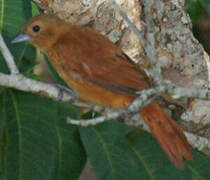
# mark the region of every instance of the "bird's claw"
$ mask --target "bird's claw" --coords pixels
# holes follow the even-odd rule
[[[63,98],[63,94],[65,93],[69,94],[72,98],[72,100],[74,100],[78,99],[78,96],[76,92],[71,89],[68,88],[64,86],[59,84],[55,84],[56,88],[58,88],[59,91],[58,95],[57,99],[58,97],[58,101],[59,100]]]

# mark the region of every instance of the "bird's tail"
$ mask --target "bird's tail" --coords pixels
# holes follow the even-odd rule
[[[163,111],[156,103],[152,103],[143,109],[140,113],[141,116],[149,127],[152,132],[163,149],[168,156],[172,163],[177,167],[183,168],[184,166],[183,158],[187,159],[188,160],[192,160],[191,148],[181,128],[170,118],[166,115]]]

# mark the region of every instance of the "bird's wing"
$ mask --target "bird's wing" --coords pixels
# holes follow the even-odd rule
[[[148,88],[150,87],[148,78],[143,70],[138,69],[134,63],[124,54],[122,50],[106,38],[99,33],[91,29],[82,27],[77,27],[76,27],[66,34],[66,36],[61,39],[56,43],[58,47],[55,48],[62,57],[63,59],[64,66],[69,66],[65,68],[68,69],[79,74],[80,77],[84,80],[91,82],[100,86],[116,92],[129,94],[134,96],[136,91]]]

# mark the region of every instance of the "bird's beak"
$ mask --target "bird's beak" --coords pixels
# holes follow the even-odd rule
[[[20,32],[11,42],[11,43],[15,44],[13,43],[18,43],[30,40],[31,38],[32,37],[22,32]]]

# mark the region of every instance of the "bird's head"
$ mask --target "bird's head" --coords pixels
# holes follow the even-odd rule
[[[42,14],[31,18],[28,23],[24,26],[23,30],[10,42],[13,43],[18,43],[22,42],[27,41],[31,44],[43,50],[47,49],[55,43],[61,33],[64,33],[65,29],[64,23],[60,19],[53,15],[48,15]]]

